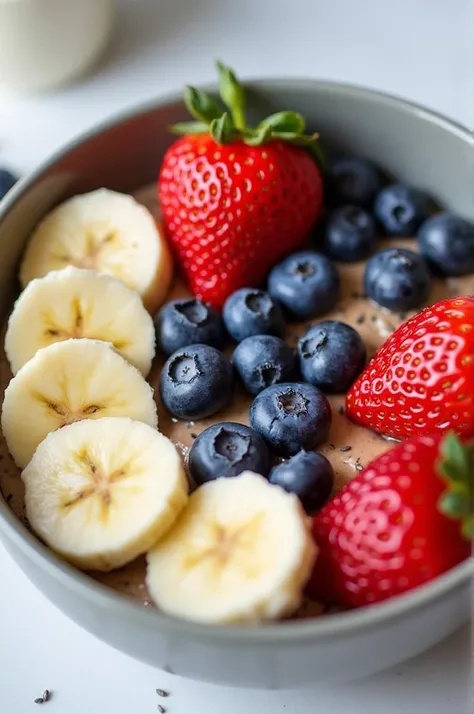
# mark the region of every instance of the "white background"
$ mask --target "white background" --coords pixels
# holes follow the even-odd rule
[[[0,91],[0,162],[24,174],[71,138],[103,118],[186,84],[212,80],[212,60],[218,57],[237,68],[241,76],[312,76],[359,83],[410,98],[474,128],[474,4],[468,0],[145,0],[122,0],[116,37],[109,54],[95,74],[68,89],[45,97],[14,97]],[[0,714],[25,714],[39,709],[32,701],[48,686],[56,693],[44,710],[53,714],[142,714],[157,712],[157,686],[173,693],[164,703],[169,714],[279,714],[446,714],[466,714],[473,711],[468,701],[469,671],[469,632],[460,632],[428,654],[395,669],[359,683],[314,691],[286,693],[233,690],[185,681],[142,665],[100,643],[67,620],[33,589],[0,545]]]

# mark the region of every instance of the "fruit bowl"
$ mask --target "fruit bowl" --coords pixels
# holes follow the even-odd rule
[[[4,499],[0,497],[0,534],[5,546],[24,573],[48,599],[82,627],[114,647],[153,666],[186,677],[232,685],[271,688],[286,688],[361,677],[395,664],[435,644],[468,619],[473,562],[465,562],[444,575],[410,593],[356,612],[335,613],[321,618],[247,627],[209,626],[180,621],[124,597],[68,565],[36,539],[16,517]],[[438,201],[469,220],[474,219],[471,191],[470,138],[469,131],[427,110],[392,97],[355,87],[315,81],[277,80],[248,84],[249,113],[259,117],[286,106],[301,112],[323,136],[326,149],[367,156],[402,181],[426,191]],[[29,234],[52,207],[69,197],[103,187],[130,193],[156,180],[159,164],[172,139],[165,127],[187,118],[182,100],[175,96],[126,114],[82,137],[17,185],[0,206],[0,305],[5,318],[17,289],[17,264]]]

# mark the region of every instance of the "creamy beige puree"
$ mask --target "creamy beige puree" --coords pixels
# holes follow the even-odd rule
[[[352,325],[360,334],[366,343],[369,357],[373,356],[376,350],[403,320],[414,313],[399,314],[391,313],[364,298],[362,286],[364,263],[351,264],[338,264],[342,282],[342,295],[336,309],[321,319],[336,319]],[[329,397],[333,411],[333,420],[328,441],[318,449],[332,462],[336,475],[336,489],[349,480],[373,458],[391,447],[390,442],[362,427],[352,424],[343,414],[344,395]],[[171,417],[161,405],[157,389],[156,396],[158,406],[160,430],[172,439],[185,456],[197,434],[211,424],[222,421],[235,421],[248,424],[248,407],[252,400],[238,385],[231,406],[210,419],[194,422],[179,422]],[[97,580],[145,604],[150,604],[145,585],[145,559],[141,558],[118,571],[105,574],[90,574]],[[0,490],[17,516],[23,520],[24,494],[20,473],[8,453],[3,436],[0,443]],[[464,294],[474,294],[474,275],[469,277],[435,281],[429,302],[433,303],[449,296]],[[137,192],[136,197],[158,215],[154,186]],[[289,344],[296,345],[297,339],[309,327],[309,323],[288,324],[286,337]],[[0,369],[2,393],[12,376],[3,350],[2,338]],[[305,603],[299,615],[305,617],[319,615],[324,610],[318,603]],[[416,250],[416,241],[412,240],[380,241],[379,248],[389,246],[402,246]],[[158,355],[148,379],[156,389],[163,360]],[[184,285],[177,278],[168,299],[189,295]]]

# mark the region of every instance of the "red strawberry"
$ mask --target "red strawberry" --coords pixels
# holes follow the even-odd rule
[[[307,589],[313,598],[346,607],[356,607],[380,601],[415,588],[443,573],[470,556],[470,539],[474,533],[473,501],[474,493],[474,442],[465,446],[453,433],[447,436],[437,435],[416,437],[400,444],[376,459],[338,493],[313,519],[313,534],[321,550]],[[462,527],[456,518],[463,519]]]
[[[186,134],[170,147],[164,157],[158,181],[158,193],[166,232],[174,247],[180,264],[194,294],[219,309],[230,293],[241,287],[259,285],[276,262],[304,242],[320,213],[322,204],[322,178],[314,157],[316,150],[315,137],[304,134],[305,123],[301,115],[291,112],[283,112],[270,116],[254,129],[247,128],[244,117],[244,90],[230,70],[219,65],[221,98],[231,111],[232,119],[208,95],[189,87],[185,94],[185,102],[190,112],[198,121],[175,125],[174,131]]]
[[[352,420],[383,434],[397,438],[446,430],[451,428],[461,435],[474,436],[474,297],[456,297],[438,303],[423,310],[398,328],[382,346],[349,391],[346,400],[346,413]]]

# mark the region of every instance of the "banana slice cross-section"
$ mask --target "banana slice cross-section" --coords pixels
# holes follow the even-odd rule
[[[162,302],[170,285],[172,274],[172,262],[169,249],[160,227],[150,212],[131,196],[106,189],[99,189],[92,192],[76,196],[62,203],[45,217],[30,237],[20,269],[20,281],[23,288],[34,278],[42,277],[51,271],[58,270],[70,265],[80,268],[89,268],[115,277],[140,294],[147,309],[153,314]]]
[[[68,424],[85,419],[96,419],[107,416],[126,417],[157,427],[157,413],[153,390],[136,368],[131,365],[107,343],[85,339],[70,339],[39,350],[33,358],[22,367],[10,382],[5,391],[2,413],[2,429],[9,450],[15,462],[20,468],[24,468],[31,458],[38,444],[51,432]]]
[[[171,526],[187,502],[188,487],[181,460],[172,442],[148,425],[123,418],[104,418],[93,421],[82,421],[50,434],[39,446],[22,475],[25,485],[26,514],[34,531],[55,551],[80,568],[105,571],[121,567],[152,547]]]
[[[236,477],[217,479],[198,488],[191,496],[187,506],[169,532],[147,555],[147,584],[152,599],[163,611],[181,618],[215,624],[224,623],[252,623],[281,617],[295,611],[301,602],[303,589],[310,574],[316,554],[316,548],[309,531],[307,519],[297,498],[250,471]]]
[[[111,343],[118,352],[146,376],[150,370],[155,351],[155,332],[152,318],[146,310],[138,294],[116,279],[91,270],[68,267],[60,271],[54,271],[41,278],[32,280],[18,298],[9,320],[5,340],[5,351],[14,374],[42,348],[54,343],[72,338],[88,338]]]

